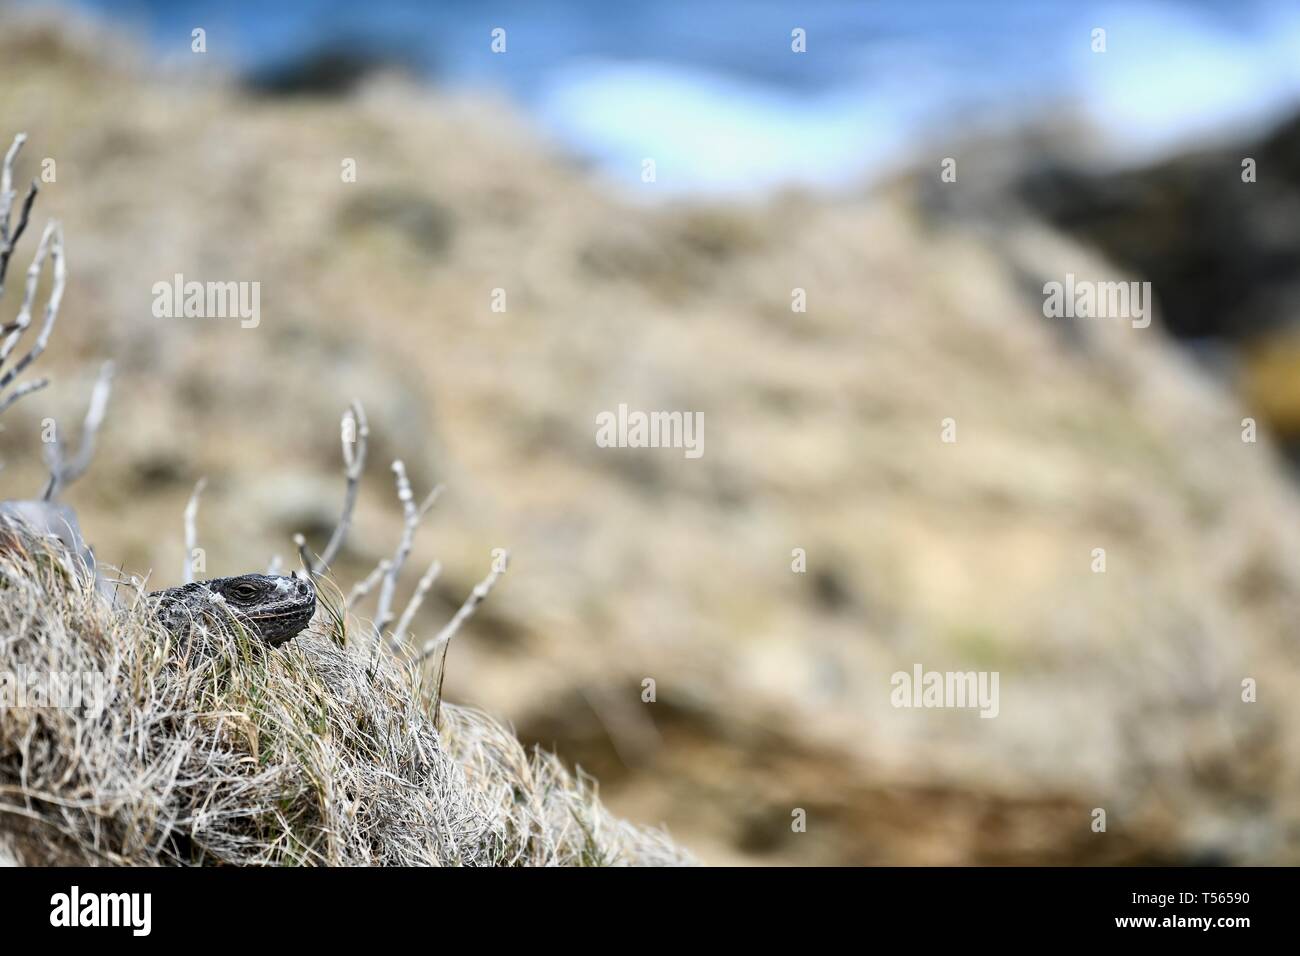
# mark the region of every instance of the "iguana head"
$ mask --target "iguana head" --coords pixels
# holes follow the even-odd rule
[[[314,614],[317,594],[311,581],[303,577],[251,573],[199,582],[158,592],[160,617],[173,629],[187,618],[211,609],[212,604],[222,603],[241,623],[253,630],[272,647],[282,645],[305,628]]]

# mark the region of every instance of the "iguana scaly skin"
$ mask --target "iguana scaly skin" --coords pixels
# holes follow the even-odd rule
[[[192,622],[222,607],[242,625],[273,647],[277,647],[294,637],[308,625],[316,609],[316,591],[308,579],[291,576],[251,573],[242,575],[198,582],[150,593],[149,597],[157,600],[157,614],[161,622],[174,633],[184,633]]]

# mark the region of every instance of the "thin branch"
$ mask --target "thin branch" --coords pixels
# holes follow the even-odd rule
[[[0,172],[0,295],[2,295],[9,261],[16,244],[26,229],[38,189],[37,182],[33,180],[22,205],[17,227],[11,232],[10,227],[13,201],[16,195],[13,189],[13,167],[19,151],[26,140],[26,134],[18,133],[6,154]]]
[[[26,395],[46,387],[50,381],[47,377],[24,383],[13,390],[0,402],[0,414],[21,398]]]
[[[193,558],[197,545],[196,521],[200,496],[206,485],[206,478],[200,478],[197,483],[184,511],[185,541],[186,554],[183,571],[183,583],[188,584],[194,582]]]
[[[382,559],[367,577],[353,586],[348,595],[346,605],[351,610],[368,595],[375,585],[386,573],[391,563],[388,559]]]
[[[83,424],[80,442],[76,454],[65,464],[62,459],[62,442],[57,440],[50,450],[50,479],[44,495],[45,500],[52,500],[61,490],[81,477],[85,472],[93,459],[98,432],[103,422],[111,389],[114,367],[111,361],[102,364],[92,392]]]
[[[27,228],[31,211],[39,189],[34,179],[29,187],[21,208],[19,222],[13,233],[0,241],[0,295],[3,294],[4,284],[8,266],[15,247]]]
[[[384,631],[393,621],[392,604],[396,588],[396,583],[411,549],[415,531],[423,517],[436,501],[442,490],[442,485],[436,486],[420,506],[416,506],[409,481],[402,460],[396,460],[392,466],[396,481],[399,500],[403,506],[404,518],[404,527],[392,560],[384,575],[378,600],[377,615],[375,621],[375,640],[381,642]]]
[[[14,324],[14,330],[0,345],[0,366],[9,357],[31,321],[31,311],[44,262],[48,254],[52,264],[53,283],[46,303],[43,326],[35,344],[17,363],[0,377],[0,391],[6,387],[44,352],[57,318],[66,282],[66,263],[63,251],[61,227],[52,220],[46,228],[32,264],[28,271],[26,289],[20,312]]]
[[[309,575],[315,575],[319,572],[315,568],[314,560],[307,546],[305,538],[301,533],[293,535],[293,539],[300,558],[300,560]]]
[[[98,432],[103,422],[111,390],[114,367],[112,361],[106,361],[101,366],[91,397],[83,424],[81,440],[76,454],[65,469],[62,478],[63,484],[68,484],[78,479],[87,469],[93,457]]]
[[[346,482],[344,502],[340,518],[324,550],[317,561],[307,564],[307,569],[313,576],[321,574],[332,565],[347,536],[351,523],[366,459],[369,431],[367,419],[360,401],[354,399],[350,407],[343,415],[340,434]]]
[[[377,612],[375,622],[375,640],[381,640],[385,628],[392,619],[391,607],[397,579],[408,555],[413,541],[414,525],[412,518],[414,507],[412,491],[401,460],[395,460],[392,467],[397,485],[399,500],[402,504],[404,513],[404,525],[395,554],[383,578],[378,600]]]
[[[426,642],[421,652],[421,659],[428,659],[439,647],[449,643],[454,636],[473,615],[481,603],[485,600],[507,569],[509,556],[508,551],[503,557],[499,570],[495,564],[487,576],[476,585],[460,608],[452,618],[435,637]]]
[[[425,661],[441,648],[436,689],[434,699],[434,721],[435,727],[438,722],[447,654],[451,640],[460,629],[473,615],[477,609],[488,596],[508,567],[509,553],[504,552],[499,569],[495,561],[488,575],[476,585],[460,608],[453,617],[434,638],[424,644],[420,657],[421,661]]]
[[[390,639],[390,647],[395,649],[401,646],[412,622],[428,591],[441,571],[441,564],[436,560],[431,563],[424,576],[421,577],[413,594],[402,614]]]
[[[0,412],[4,412],[18,400],[47,386],[48,378],[16,384],[17,378],[45,352],[58,317],[67,281],[67,266],[61,227],[57,221],[49,221],[45,227],[32,262],[27,271],[23,296],[16,319],[0,328],[0,369],[10,359],[32,322],[32,316],[46,260],[50,261],[51,276],[41,329],[32,347],[0,376]],[[63,486],[79,478],[87,469],[93,457],[98,431],[102,423],[111,387],[112,364],[104,363],[92,392],[77,453],[65,462],[63,442],[59,438],[45,450],[50,467],[50,477],[45,490],[45,500],[51,500]],[[31,182],[21,206],[16,227],[12,227],[13,204],[16,197],[14,189],[14,166],[27,134],[18,133],[0,163],[0,298],[4,291],[8,267],[17,242],[25,233],[39,188],[35,179]],[[9,395],[2,394],[12,385]]]
[[[0,236],[8,240],[11,208],[15,194],[13,190],[13,167],[19,152],[26,141],[27,137],[25,133],[18,133],[6,153],[0,171]]]

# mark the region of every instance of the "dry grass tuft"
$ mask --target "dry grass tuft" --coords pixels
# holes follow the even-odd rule
[[[279,650],[270,650],[234,626],[201,629],[180,641],[155,622],[145,601],[125,601],[117,608],[56,552],[10,531],[0,547],[0,675],[99,674],[105,689],[102,711],[89,702],[73,708],[0,706],[0,842],[20,862],[31,864],[526,865],[679,864],[693,862],[663,835],[613,818],[601,805],[589,780],[573,776],[550,753],[527,754],[512,733],[482,714],[448,705],[442,707],[439,733],[420,668],[372,651],[368,628],[352,627],[330,597],[313,627]]]

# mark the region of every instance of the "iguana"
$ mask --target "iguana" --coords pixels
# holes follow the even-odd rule
[[[184,633],[192,621],[219,605],[224,607],[237,621],[274,648],[280,646],[301,632],[310,622],[316,607],[316,591],[311,581],[304,577],[251,573],[199,582],[149,593],[149,599],[156,600],[158,618],[172,633]]]

